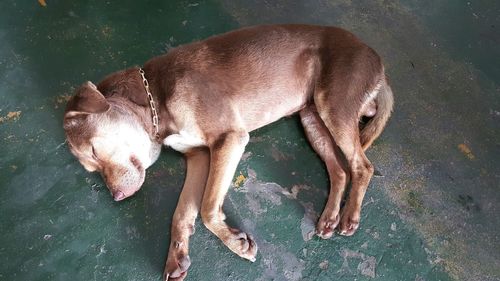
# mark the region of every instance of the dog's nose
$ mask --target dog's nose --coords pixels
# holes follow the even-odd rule
[[[124,199],[125,198],[125,194],[123,192],[119,191],[118,191],[113,194],[114,200],[115,201],[120,201]]]

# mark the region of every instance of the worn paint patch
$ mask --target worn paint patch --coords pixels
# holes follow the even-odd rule
[[[319,268],[323,270],[327,270],[329,266],[329,261],[327,260],[322,261],[319,265]]]
[[[110,26],[106,25],[105,26],[101,28],[101,34],[102,34],[104,38],[108,39],[111,38],[112,34],[113,34],[113,30]]]
[[[6,122],[9,121],[15,121],[19,120],[20,117],[22,112],[20,111],[10,111],[12,112],[8,112],[6,116],[0,117],[0,123]]]
[[[297,199],[297,196],[301,190],[310,190],[311,188],[309,186],[305,185],[294,185],[291,190],[291,194],[286,196],[289,198],[296,199]]]
[[[305,211],[304,214],[303,219],[302,217],[300,225],[302,236],[304,241],[308,241],[312,239],[316,233],[316,229],[315,226],[317,221],[319,217],[317,213],[315,211],[311,202],[305,202],[307,203],[302,203],[302,207],[303,206]]]
[[[237,188],[238,188],[245,182],[246,178],[240,171],[240,174],[238,175],[233,183],[233,185]]]
[[[259,199],[254,196],[249,195],[251,194],[246,194],[245,197],[247,204],[246,204],[249,209],[257,216],[267,212],[267,208],[263,207]]]
[[[475,158],[475,157],[470,148],[464,143],[458,145],[459,150],[470,160],[474,160]]]
[[[61,94],[55,98],[55,103],[54,107],[57,109],[58,108],[62,105],[64,105],[68,102],[71,97],[71,95],[69,94]]]
[[[264,269],[261,276],[256,281],[273,280],[278,280],[297,281],[302,280],[302,272],[305,268],[305,261],[301,259],[297,258],[295,254],[288,251],[283,247],[274,245],[266,241],[261,241],[259,245],[259,250],[262,256],[261,266]]]
[[[346,272],[353,273],[349,263],[353,264],[358,263],[356,268],[359,273],[363,275],[371,278],[375,278],[376,274],[375,272],[376,268],[376,258],[372,256],[365,255],[365,254],[357,251],[353,251],[348,249],[343,249],[340,254],[343,259],[342,265],[338,272]]]
[[[255,171],[248,169],[248,177],[241,187],[236,190],[242,192],[248,193],[245,195],[246,205],[255,215],[260,215],[267,212],[267,208],[260,202],[263,200],[275,205],[282,205],[282,196],[288,199],[297,200],[298,195],[301,190],[310,190],[311,188],[306,185],[294,185],[291,190],[291,192],[276,183],[268,182],[262,182],[258,180]],[[319,217],[318,213],[314,210],[314,206],[312,202],[303,202],[299,200],[300,205],[304,208],[304,215],[300,221],[300,229],[303,241],[308,241],[312,239],[316,233],[316,223]]]
[[[241,188],[237,189],[237,191],[242,192],[254,194],[263,199],[273,204],[278,205],[282,205],[282,200],[280,195],[284,193],[285,190],[279,185],[275,183],[269,182],[261,182],[251,178],[248,178],[247,180]]]
[[[293,156],[291,155],[286,154],[278,149],[275,145],[272,145],[271,148],[271,157],[276,161],[281,161],[288,160],[293,158]]]
[[[285,196],[287,198],[296,200],[298,195],[301,190],[308,190],[311,188],[306,185],[294,185],[290,191],[276,183],[272,182],[263,182],[257,179],[255,171],[249,168],[247,172],[248,177],[244,181],[243,185],[236,191],[247,193],[257,194],[265,200],[277,205],[281,205],[282,203],[281,196]]]
[[[247,161],[252,156],[252,152],[248,151],[249,152],[246,152],[242,155],[241,160],[243,162]]]
[[[297,200],[298,195],[301,190],[309,190],[311,187],[304,185],[294,185],[290,191],[283,187],[275,183],[269,182],[262,182],[258,180],[255,171],[251,169],[248,169],[248,177],[241,187],[237,189],[237,191],[247,193],[245,196],[247,207],[256,215],[260,215],[266,212],[267,208],[263,207],[261,200],[268,202],[275,205],[282,205],[282,196],[288,199]],[[301,233],[304,241],[308,241],[312,239],[316,233],[315,226],[319,216],[314,209],[313,203],[309,202],[302,202],[299,200],[300,205],[302,205],[304,209],[304,215],[300,222]]]
[[[260,197],[264,198],[267,201],[277,205],[281,205],[282,203],[280,195],[288,193],[284,188],[279,185],[275,183],[269,182],[263,182],[259,181],[256,177],[256,173],[252,169],[248,169],[248,178],[244,183],[241,188],[237,189],[237,191],[247,193],[255,194]]]

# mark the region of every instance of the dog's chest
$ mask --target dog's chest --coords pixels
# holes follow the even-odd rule
[[[182,130],[177,134],[173,134],[168,136],[163,140],[163,144],[172,148],[180,152],[187,152],[189,149],[206,145],[205,141],[202,138],[195,134]]]

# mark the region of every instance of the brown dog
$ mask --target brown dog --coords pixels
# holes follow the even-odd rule
[[[151,59],[141,68],[132,68],[110,75],[96,86],[89,82],[83,84],[68,103],[64,119],[64,127],[70,149],[87,170],[100,172],[116,201],[127,198],[139,190],[145,178],[145,170],[157,159],[162,143],[184,153],[187,160],[187,175],[173,219],[170,248],[165,270],[165,280],[183,280],[190,264],[188,253],[189,236],[194,232],[194,223],[200,209],[203,224],[236,254],[251,261],[255,260],[257,246],[251,236],[226,224],[222,206],[236,168],[249,139],[249,132],[298,111],[307,136],[312,146],[325,162],[329,175],[331,187],[327,204],[317,224],[317,235],[323,238],[331,237],[335,228],[343,235],[352,235],[358,227],[362,200],[373,172],[373,167],[364,152],[381,132],[392,111],[393,97],[379,56],[352,34],[340,28],[299,25],[277,25],[245,28],[173,49],[165,55]],[[349,178],[353,187],[341,213],[339,208]],[[369,119],[365,124],[361,119]]]

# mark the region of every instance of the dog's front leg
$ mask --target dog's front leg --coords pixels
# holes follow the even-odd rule
[[[203,198],[201,214],[205,226],[219,238],[232,251],[241,257],[254,262],[257,251],[257,246],[251,236],[237,229],[231,228],[225,223],[225,216],[222,209],[224,199],[230,185],[239,161],[249,140],[248,132],[242,131],[226,133],[210,144],[210,170],[207,184]]]
[[[199,211],[205,186],[207,181],[210,163],[210,156],[207,148],[196,148],[186,153],[187,170],[185,182],[173,217],[171,228],[171,239],[168,256],[164,273],[164,280],[183,280],[187,274],[187,270],[191,262],[188,254],[189,238],[194,232],[194,223]]]

